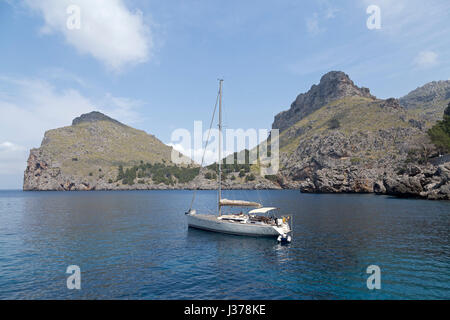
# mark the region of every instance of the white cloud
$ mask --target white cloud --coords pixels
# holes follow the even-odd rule
[[[335,7],[327,0],[318,0],[317,2],[318,8],[318,12],[314,12],[313,14],[306,18],[306,24],[307,30],[309,34],[314,36],[319,34],[325,31],[327,29],[323,25],[326,20],[334,19],[336,17],[336,13],[341,10]]]
[[[319,18],[317,13],[314,13],[314,14],[306,19],[306,24],[308,32],[313,35],[317,35],[318,34],[322,31],[320,27],[319,26]]]
[[[136,110],[145,104],[139,100],[122,97],[117,97],[107,93],[104,97],[97,102],[97,104],[99,107],[99,111],[103,112],[109,116],[122,122],[129,125],[134,125],[142,122],[144,119]]]
[[[328,0],[318,0],[318,3],[321,9],[322,12],[323,10],[323,15],[325,19],[332,19],[336,17],[336,13],[337,13],[341,10],[333,6],[336,4]]]
[[[414,60],[414,63],[417,67],[422,68],[427,68],[432,67],[438,64],[438,54],[432,51],[421,51],[416,57]]]
[[[82,54],[89,54],[96,58],[115,71],[119,71],[126,65],[143,63],[149,59],[153,45],[150,29],[144,22],[142,12],[138,11],[132,12],[125,6],[122,0],[46,0],[37,1],[33,0],[24,0],[26,5],[42,14],[45,24],[41,30],[43,34],[54,33],[62,33],[67,43],[73,46]],[[66,20],[71,16],[67,12],[67,8],[74,4],[80,7],[80,29],[68,29]]]
[[[339,10],[335,8],[331,7],[329,7],[326,9],[325,18],[328,19],[332,19],[336,17],[336,13],[340,11]]]
[[[97,110],[127,124],[132,124],[139,120],[137,109],[142,103],[133,99],[118,97],[108,94],[100,98],[88,98],[77,90],[72,88],[58,89],[46,81],[31,79],[20,79],[0,76],[0,115],[0,165],[0,174],[11,173],[22,173],[25,168],[29,149],[39,146],[46,130],[70,125],[73,119],[85,113]]]
[[[23,173],[23,169],[24,165],[20,166],[19,167],[17,163],[18,159],[26,159],[27,149],[24,147],[8,141],[0,142],[0,174],[4,174],[8,175],[13,174],[19,174]]]
[[[1,143],[0,144],[0,151],[17,151],[24,150],[25,148],[16,144],[12,143],[8,141],[6,141]]]

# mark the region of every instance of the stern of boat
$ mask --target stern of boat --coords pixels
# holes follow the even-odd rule
[[[277,225],[273,227],[278,233],[280,235],[287,235],[291,233],[292,231],[291,225],[290,225],[289,221],[291,221],[291,217],[290,216],[288,217],[284,217],[277,219]]]

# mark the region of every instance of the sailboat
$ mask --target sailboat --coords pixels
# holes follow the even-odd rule
[[[219,117],[218,176],[218,201],[217,214],[197,214],[196,210],[192,208],[195,197],[195,190],[190,209],[186,212],[187,222],[189,227],[199,229],[216,232],[229,234],[251,236],[257,236],[278,237],[278,242],[282,239],[291,239],[288,235],[291,231],[291,227],[289,223],[293,219],[289,216],[285,216],[279,217],[273,213],[279,210],[274,207],[263,207],[260,203],[242,200],[232,200],[222,198],[222,183],[221,179],[222,171],[221,165],[222,159],[222,88],[223,80],[219,79],[219,91],[218,95],[219,105]],[[254,208],[246,213],[241,212],[233,214],[222,214],[222,207],[229,207],[245,209]]]

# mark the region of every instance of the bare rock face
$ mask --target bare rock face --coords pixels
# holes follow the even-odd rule
[[[381,159],[379,163],[375,163],[368,165],[353,165],[344,158],[336,159],[324,158],[316,154],[312,158],[299,160],[294,168],[285,169],[292,180],[300,180],[300,191],[306,193],[371,193],[391,195],[402,197],[414,197],[435,200],[450,200],[450,161],[437,166],[430,164],[410,164],[401,170],[397,169],[403,162],[394,161],[388,157]]]
[[[83,114],[79,117],[75,118],[72,122],[72,126],[75,126],[82,123],[85,123],[101,121],[107,121],[120,125],[124,126],[124,124],[120,123],[120,122],[105,115],[97,111],[92,111],[92,112],[85,114]]]
[[[428,101],[450,96],[444,89],[447,83],[433,83],[422,90],[418,90],[402,101],[394,98],[383,100],[372,97],[367,89],[356,87],[346,74],[339,72],[330,72],[324,76],[318,86],[313,86],[307,93],[299,95],[290,109],[277,115],[273,127],[280,129],[281,173],[286,180],[298,183],[300,190],[306,193],[372,193],[431,199],[449,199],[448,172],[445,165],[441,166],[426,164],[428,159],[438,156],[436,148],[432,145],[426,132],[431,123],[415,110],[411,112],[401,104],[416,101]],[[424,93],[427,97],[421,97],[420,92]]]
[[[443,81],[433,81],[422,86],[412,91],[405,96],[399,99],[400,105],[421,115],[421,120],[430,120],[434,121],[442,119],[442,114],[450,99],[450,80]]]
[[[402,108],[398,99],[392,98],[390,98],[381,103],[381,107],[384,108],[401,109],[403,109]]]
[[[402,175],[394,176],[386,176],[383,181],[386,191],[382,193],[403,197],[413,196],[434,200],[450,200],[450,161],[437,167],[431,165],[418,167],[414,165],[410,167],[408,171]]]
[[[307,93],[300,94],[292,104],[289,110],[282,112],[275,116],[275,120],[271,128],[282,130],[283,131],[303,118],[332,101],[333,101],[350,96],[357,96],[375,99],[375,97],[370,94],[370,90],[367,88],[360,88],[355,85],[348,75],[343,72],[337,71],[331,71],[323,76],[320,81],[319,85],[313,85]]]
[[[300,191],[306,193],[373,193],[375,189],[375,184],[379,176],[378,172],[373,170],[369,171],[359,169],[355,167],[345,168],[343,167],[333,168],[334,169],[326,168],[322,169],[315,172],[314,173],[311,178],[308,178],[300,184]]]
[[[39,149],[32,149],[27,163],[27,167],[24,174],[23,191],[60,191],[83,190],[83,191],[95,189],[95,185],[93,182],[81,177],[63,175],[59,167],[55,167],[50,164],[51,163],[50,159],[46,159],[41,153]]]
[[[399,175],[392,171],[386,172],[382,172],[382,170],[361,170],[356,168],[344,169],[323,169],[315,172],[312,178],[308,178],[304,181],[300,183],[300,191],[306,193],[371,193],[391,195],[401,197],[413,197],[434,200],[450,200],[450,162],[436,167],[431,165],[421,166],[412,165],[406,173]]]
[[[411,109],[417,108],[424,105],[429,108],[431,108],[438,103],[443,104],[440,102],[450,99],[450,79],[445,81],[433,81],[422,86],[412,91],[405,96],[399,99],[402,106]]]
[[[397,167],[408,156],[407,137],[418,133],[418,129],[412,128],[393,128],[374,132],[355,132],[350,135],[346,135],[337,130],[330,132],[326,135],[316,135],[301,143],[291,155],[283,159],[283,174],[293,181],[302,181],[300,188],[302,192],[370,193],[384,193],[385,189],[383,179],[387,171],[394,175]],[[395,153],[385,153],[388,148],[399,150]],[[367,157],[367,150],[372,153]]]
[[[413,177],[406,175],[398,177],[387,177],[383,180],[386,190],[386,194],[405,196],[416,196],[420,194],[423,190],[422,186],[418,177]]]
[[[48,173],[46,172],[48,165],[44,160],[39,158],[39,150],[35,149],[31,149],[29,158],[27,162],[27,167],[25,171],[24,178],[24,190],[33,190],[37,189],[37,186],[41,184],[41,180],[45,181],[48,180]]]

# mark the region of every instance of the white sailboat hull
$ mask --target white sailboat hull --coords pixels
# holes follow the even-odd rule
[[[257,224],[233,222],[218,219],[218,216],[213,215],[191,214],[186,214],[187,218],[188,226],[194,228],[210,231],[236,235],[255,236],[264,236],[271,237],[278,236],[281,234],[286,234],[290,232],[289,225],[285,223],[281,226],[275,226],[264,224]]]
[[[227,215],[223,216],[207,215],[197,215],[192,207],[195,197],[195,192],[189,210],[186,215],[187,217],[188,226],[194,228],[216,232],[239,235],[254,236],[263,236],[272,237],[287,234],[291,231],[289,226],[284,218],[276,220],[252,216],[252,217],[241,215],[243,214],[233,216]],[[219,213],[222,206],[247,207],[253,207],[261,209],[262,205],[258,203],[247,201],[222,199],[221,193],[222,161],[222,86],[223,80],[219,79],[219,86],[218,100],[219,104],[219,127],[218,150],[218,203]],[[277,208],[265,208],[266,212]],[[204,151],[203,158],[204,156],[208,143],[207,141]],[[210,128],[211,129],[214,118],[214,114]],[[203,159],[201,165],[203,167]]]

